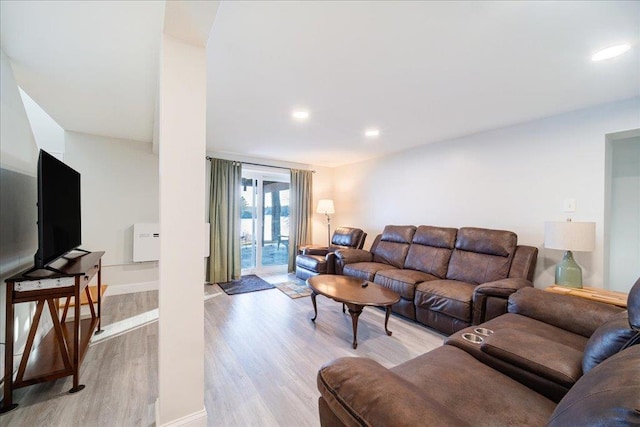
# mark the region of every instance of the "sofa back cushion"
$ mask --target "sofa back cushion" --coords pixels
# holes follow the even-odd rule
[[[448,268],[446,278],[476,284],[484,283],[507,278],[517,243],[517,237],[515,233],[508,231],[486,229],[469,227],[465,227],[458,230],[455,246]]]
[[[640,357],[640,344],[622,351],[606,360],[581,377],[558,404],[547,425],[552,426],[628,426],[640,424]]]
[[[625,310],[610,304],[597,303],[589,300],[568,295],[562,295],[546,292],[541,289],[530,287],[524,287],[509,296],[507,312],[521,315],[585,337],[590,338],[599,327]],[[567,316],[568,310],[572,313],[579,313],[579,316]]]
[[[404,264],[404,268],[421,271],[436,276],[440,278],[444,278],[447,272],[449,260],[455,244],[457,229],[453,228],[449,228],[426,226],[423,225],[418,227],[415,233]]]
[[[416,226],[402,226],[388,225],[384,229],[379,242],[372,250],[374,255],[373,261],[388,264],[398,268],[402,268],[415,232]]]
[[[599,327],[595,331],[588,341],[584,351],[582,363],[582,372],[586,373],[604,360],[617,353],[639,333],[630,328],[628,313],[625,311],[620,313]]]
[[[339,227],[335,229],[332,238],[331,245],[331,249],[336,250],[343,248],[352,248],[361,249],[364,242],[363,236],[366,236],[366,233],[362,230],[358,228],[344,227]]]

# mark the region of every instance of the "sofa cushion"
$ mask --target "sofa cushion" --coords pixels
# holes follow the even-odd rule
[[[409,249],[409,244],[405,244],[393,242],[380,241],[374,253],[374,262],[388,264],[397,268],[402,268]]]
[[[416,227],[412,226],[396,226],[390,225],[386,226],[377,245],[372,249],[374,256],[373,261],[375,262],[388,264],[398,268],[402,268],[415,232]]]
[[[343,269],[343,273],[344,275],[358,278],[369,281],[374,281],[374,278],[377,272],[383,270],[395,269],[397,268],[385,263],[371,262],[358,262],[356,263],[346,264]]]
[[[392,368],[392,372],[412,383],[426,394],[428,400],[432,400],[448,408],[470,426],[543,426],[556,405],[550,400],[501,373],[478,361],[465,352],[451,346],[442,346]],[[440,426],[444,424],[423,422],[414,425],[429,425]]]
[[[410,244],[411,243],[416,230],[416,226],[409,226],[387,225],[384,229],[381,235],[381,241]]]
[[[337,227],[334,232],[332,238],[331,243],[332,249],[336,250],[340,248],[359,248],[361,242],[363,238],[364,231],[358,228],[344,227]]]
[[[545,338],[517,329],[503,329],[497,331],[485,338],[480,347],[482,351],[499,359],[542,377],[569,388],[579,379],[582,374],[581,364],[582,358],[582,352],[556,341]]]
[[[470,323],[472,311],[471,312],[473,292],[475,288],[474,284],[451,280],[431,280],[419,284],[416,289],[415,302],[416,307],[420,307],[447,315],[465,322]]]
[[[406,380],[400,377],[373,360],[364,358],[341,357],[323,365],[317,375],[317,386],[325,403],[335,416],[328,419],[321,418],[321,425],[348,426],[369,426],[374,425],[407,427],[419,425],[434,425],[451,426],[466,425],[445,407],[430,399],[423,389],[418,388]],[[334,424],[328,424],[330,419]]]
[[[583,376],[568,392],[555,409],[547,425],[552,426],[623,426],[640,425],[640,345],[636,345],[620,352],[597,366]]]
[[[323,274],[327,272],[327,264],[325,256],[317,255],[298,255],[296,258],[296,265],[303,268],[319,273]]]
[[[458,231],[454,250],[449,263],[446,278],[477,284],[499,280],[508,277],[510,266],[517,243],[517,237],[514,232],[466,227]]]
[[[582,362],[582,369],[584,373],[588,372],[594,367],[609,357],[618,352],[636,335],[636,332],[630,328],[628,314],[626,311],[620,313],[599,327],[590,338],[586,345]]]
[[[514,252],[517,245],[517,235],[510,231],[497,230],[469,227],[464,227],[459,229],[457,234],[455,248],[461,250],[496,256],[507,257],[511,256]]]
[[[419,226],[414,234],[412,244],[409,249],[405,262],[404,267],[408,269],[418,270],[427,273],[431,274],[439,278],[444,278],[446,274],[450,257],[455,243],[457,229],[426,226]]]
[[[420,271],[401,269],[394,269],[392,270],[381,270],[376,273],[374,280],[374,282],[390,289],[400,294],[402,298],[413,301],[415,296],[415,289],[417,284],[429,280],[437,280],[435,276]]]

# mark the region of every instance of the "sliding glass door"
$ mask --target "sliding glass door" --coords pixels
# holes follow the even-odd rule
[[[289,237],[289,175],[268,173],[248,170],[243,171],[241,194],[241,265],[242,269],[260,268],[265,266],[282,265],[287,264]]]

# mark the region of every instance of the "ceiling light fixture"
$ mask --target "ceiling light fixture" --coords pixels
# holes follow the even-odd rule
[[[304,110],[296,110],[292,112],[292,117],[297,120],[305,120],[309,118],[309,112]]]
[[[372,138],[377,137],[380,135],[380,131],[377,129],[373,129],[367,129],[364,133],[366,137]]]
[[[592,61],[600,61],[612,58],[621,55],[626,52],[630,50],[631,46],[628,44],[620,44],[603,49],[595,53],[592,57]]]

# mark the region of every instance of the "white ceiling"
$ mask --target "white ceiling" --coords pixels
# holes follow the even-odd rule
[[[0,33],[2,49],[10,59],[17,82],[29,96],[66,130],[141,141],[151,141],[152,137],[158,75],[159,53],[164,14],[164,2],[106,1],[69,2],[51,1],[14,1],[0,0]]]
[[[264,2],[221,2],[208,43],[208,150],[328,166],[340,165],[420,145],[640,95],[640,2],[415,2]],[[152,135],[159,48],[164,2],[15,2],[1,1],[1,41],[3,50],[11,58],[18,83],[65,129],[150,142]],[[623,41],[633,43],[633,49],[622,57],[597,64],[589,60],[595,50]],[[307,107],[312,115],[306,123],[294,122],[289,115],[294,107]],[[369,126],[380,127],[381,137],[368,141],[361,133]]]

